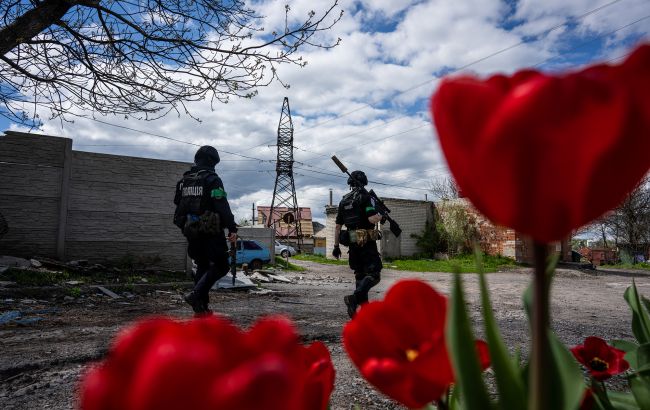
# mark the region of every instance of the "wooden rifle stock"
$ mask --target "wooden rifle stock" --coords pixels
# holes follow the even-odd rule
[[[368,195],[375,200],[375,207],[379,214],[383,217],[389,222],[390,230],[397,238],[401,235],[402,231],[398,223],[390,217],[389,213],[391,212],[381,199],[377,196],[373,190],[368,191],[364,188],[362,184],[357,184],[357,187],[361,189],[364,193]],[[343,163],[334,155],[331,158],[342,172],[346,173],[349,177],[356,181],[356,178],[353,177]]]

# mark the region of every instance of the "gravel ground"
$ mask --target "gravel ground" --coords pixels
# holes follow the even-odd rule
[[[160,290],[113,299],[98,293],[75,298],[49,297],[45,294],[27,299],[12,296],[5,291],[0,304],[0,313],[12,310],[32,311],[43,320],[24,326],[13,324],[0,325],[0,409],[75,409],[75,393],[80,375],[87,365],[103,357],[115,333],[122,327],[140,318],[156,314],[163,314],[180,318],[191,318],[191,310],[181,301],[182,290]],[[293,319],[305,341],[320,340],[329,346],[336,369],[336,386],[331,403],[331,409],[350,409],[356,403],[363,409],[403,409],[401,406],[372,389],[363,379],[348,359],[341,345],[341,330],[348,318],[341,298],[353,288],[353,276],[347,267],[293,260],[308,270],[284,275],[294,280],[293,284],[266,284],[264,292],[218,291],[212,293],[212,308],[243,326],[247,326],[261,315],[283,314]],[[597,335],[608,340],[617,338],[632,339],[629,310],[623,299],[623,293],[634,277],[641,294],[650,295],[650,277],[646,273],[610,270],[586,271],[558,269],[552,292],[553,328],[567,345],[579,344],[587,335]],[[509,348],[528,351],[529,339],[521,297],[530,280],[531,269],[520,268],[488,275],[488,279],[496,318]],[[425,280],[444,293],[449,294],[452,276],[445,273],[418,273],[384,269],[382,281],[371,293],[371,299],[378,299],[396,280],[415,277]],[[477,335],[481,335],[477,277],[472,274],[465,274],[465,289]],[[624,383],[614,381],[613,388],[622,389]]]

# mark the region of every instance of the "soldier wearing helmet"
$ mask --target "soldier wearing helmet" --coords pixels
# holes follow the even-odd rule
[[[373,200],[362,188],[369,182],[364,172],[356,170],[352,172],[347,182],[352,191],[345,195],[339,204],[336,220],[334,249],[332,255],[338,259],[341,255],[341,250],[339,244],[349,247],[349,266],[354,271],[356,284],[354,293],[343,298],[347,307],[347,311],[350,318],[354,317],[359,306],[368,302],[368,293],[371,288],[379,283],[381,270],[383,266],[375,241],[381,237],[375,227],[383,219],[375,208]],[[341,230],[344,224],[347,230]]]
[[[174,222],[181,230],[188,240],[188,255],[193,259],[197,266],[194,278],[195,285],[192,291],[185,296],[185,301],[191,305],[196,314],[208,314],[209,291],[217,280],[226,275],[229,270],[228,249],[224,228],[228,229],[228,240],[234,243],[237,239],[237,229],[222,181],[215,171],[215,167],[220,161],[218,151],[212,146],[201,146],[196,153],[194,160],[195,165],[183,174],[183,178],[177,183],[174,201],[176,207]]]

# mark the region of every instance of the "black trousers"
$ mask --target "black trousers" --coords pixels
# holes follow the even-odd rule
[[[354,293],[355,298],[358,304],[363,304],[368,302],[368,294],[371,288],[380,282],[380,275],[383,265],[375,241],[370,241],[362,246],[351,244],[349,248],[349,267],[353,270],[355,275],[356,287]]]
[[[225,236],[221,235],[220,236],[204,237],[192,240],[188,240],[188,256],[193,259],[197,267],[194,279],[195,285],[193,290],[199,297],[207,308],[209,301],[209,292],[213,285],[221,278],[229,272],[228,251]]]

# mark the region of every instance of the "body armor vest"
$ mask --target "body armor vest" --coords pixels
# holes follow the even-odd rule
[[[209,195],[204,186],[205,178],[211,173],[208,171],[198,171],[200,172],[190,174],[184,177],[179,188],[181,192],[181,199],[179,205],[185,212],[189,214],[200,215],[207,210],[208,205]]]
[[[198,172],[185,175],[182,180],[179,189],[181,193],[181,198],[174,215],[174,223],[182,229],[185,225],[188,215],[193,215],[197,217],[201,215],[208,210],[209,202],[209,193],[204,185],[206,177],[212,172],[203,170]]]
[[[345,226],[349,229],[356,229],[359,225],[362,215],[362,194],[358,190],[354,190],[347,194],[342,198],[341,202],[341,206],[343,215],[343,219]]]

